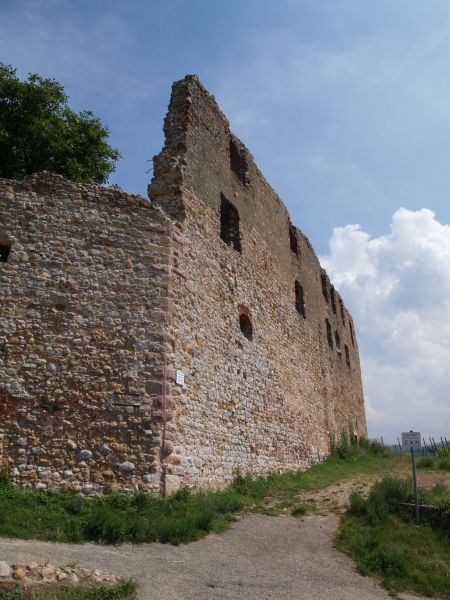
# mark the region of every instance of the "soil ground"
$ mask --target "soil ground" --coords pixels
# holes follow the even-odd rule
[[[417,477],[417,483],[419,487],[424,487],[429,488],[433,487],[437,483],[444,483],[450,491],[450,474],[443,474],[418,472]]]

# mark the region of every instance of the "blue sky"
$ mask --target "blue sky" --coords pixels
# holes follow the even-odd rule
[[[442,329],[448,317],[446,285],[450,293],[450,269],[442,258],[449,251],[450,191],[450,3],[446,0],[379,0],[375,2],[356,0],[231,0],[132,0],[128,2],[109,0],[0,0],[0,60],[16,66],[21,77],[32,71],[62,82],[75,109],[92,109],[110,129],[112,142],[124,155],[110,181],[129,191],[145,194],[151,157],[163,146],[162,125],[173,81],[194,72],[216,97],[236,133],[250,149],[264,174],[286,203],[294,221],[309,236],[354,313],[359,336],[371,434],[393,437],[404,428],[427,427],[431,434],[450,433],[450,407],[444,361],[450,358],[450,347]],[[414,348],[421,368],[411,366],[413,356],[391,338],[395,331],[407,349]],[[440,285],[439,295],[423,294],[423,288]],[[401,384],[405,377],[417,382],[406,392]],[[431,356],[438,371],[429,372]],[[414,259],[405,259],[406,247]],[[386,319],[375,319],[381,310]]]

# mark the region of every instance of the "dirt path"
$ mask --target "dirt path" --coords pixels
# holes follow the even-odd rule
[[[300,495],[298,500],[313,508],[314,512],[299,520],[290,516],[270,517],[258,514],[249,515],[236,522],[229,531],[221,535],[212,534],[200,541],[177,547],[159,544],[125,545],[114,547],[90,544],[76,545],[0,538],[0,558],[10,562],[46,561],[60,566],[74,564],[104,571],[127,578],[131,577],[138,582],[140,600],[212,600],[216,599],[249,600],[389,600],[389,595],[372,578],[359,576],[351,559],[334,548],[333,536],[339,522],[339,513],[347,506],[351,492],[356,489],[367,492],[374,480],[361,476],[313,493]],[[401,596],[405,600],[419,600],[416,596],[406,594]]]
[[[365,474],[358,477],[341,481],[324,489],[309,493],[302,493],[299,497],[299,501],[308,505],[308,512],[313,512],[318,514],[327,515],[331,513],[340,513],[345,511],[349,505],[350,496],[353,491],[360,491],[363,495],[367,495],[374,482],[380,477],[375,475],[371,477]]]
[[[435,484],[440,483],[446,486],[450,491],[450,474],[426,473],[422,472],[417,474],[417,482],[419,487],[425,487],[432,488]]]
[[[325,515],[332,513],[339,513],[343,512],[348,508],[350,496],[353,491],[359,491],[366,497],[374,483],[381,478],[379,474],[368,475],[363,473],[361,476],[341,481],[324,489],[309,493],[303,493],[298,497],[299,501],[305,504],[308,508],[308,512]],[[450,490],[450,474],[428,473],[419,472],[417,475],[417,482],[419,487],[431,488],[437,483],[442,483]],[[407,477],[411,476],[409,470],[402,469],[396,472],[396,475]]]
[[[224,535],[210,535],[206,539],[187,545],[176,547],[158,544],[132,546],[107,547],[90,544],[81,545],[55,544],[46,542],[0,539],[0,557],[11,562],[26,562],[38,558],[58,565],[77,564],[136,579],[140,587],[141,600],[200,600],[204,599],[291,600],[364,600],[389,599],[388,595],[372,579],[358,575],[351,560],[333,548],[332,537],[338,522],[337,515],[319,516],[308,516],[301,520],[290,517],[268,517],[261,515],[250,515],[238,522]]]

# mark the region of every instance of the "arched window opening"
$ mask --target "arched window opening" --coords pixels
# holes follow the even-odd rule
[[[325,272],[321,272],[321,280],[322,292],[325,299],[328,304],[329,301],[328,284],[327,280],[327,276]]]
[[[241,253],[241,246],[239,222],[239,215],[238,211],[231,202],[227,200],[225,196],[221,193],[220,218],[220,231],[221,239],[229,246]]]
[[[336,350],[339,355],[341,355],[341,345],[340,338],[339,334],[337,330],[335,330],[335,338]]]
[[[289,226],[289,230],[290,248],[291,250],[298,258],[299,254],[298,241],[298,237],[297,232],[289,218],[288,224]]]
[[[349,319],[349,323],[351,338],[351,340],[353,348],[354,348],[354,334],[352,321],[353,320]]]
[[[252,340],[253,336],[253,328],[252,323],[250,317],[247,313],[243,312],[242,311],[239,317],[239,321],[240,329],[242,333],[248,340]]]
[[[11,244],[6,242],[2,242],[1,244],[0,242],[0,262],[7,262],[11,249],[12,245]]]
[[[234,172],[241,182],[245,184],[246,182],[247,163],[243,149],[239,150],[235,142],[230,138],[229,148],[230,162],[230,169]]]
[[[333,341],[332,330],[331,325],[328,319],[325,319],[327,336],[327,340],[330,348],[333,349]]]
[[[347,345],[345,345],[345,357],[347,366],[350,367],[350,358],[349,349]]]
[[[295,294],[296,308],[297,312],[303,316],[303,318],[306,318],[305,304],[304,299],[304,293],[303,288],[297,279],[296,281],[295,279]]]
[[[345,312],[343,302],[341,298],[339,298],[339,302],[341,319],[343,325],[346,326]]]
[[[331,304],[334,315],[335,314],[337,313],[335,295],[335,291],[334,286],[331,285],[330,288],[330,292]]]

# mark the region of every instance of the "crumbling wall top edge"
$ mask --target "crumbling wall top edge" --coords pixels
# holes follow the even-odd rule
[[[148,198],[137,194],[132,194],[116,188],[73,181],[61,175],[48,171],[42,171],[40,172],[25,176],[22,180],[0,178],[0,189],[9,188],[19,193],[22,190],[55,195],[60,192],[69,193],[89,198],[89,200],[103,204],[113,204],[117,202],[121,207],[148,208],[153,211],[156,209],[151,204]],[[161,213],[161,217],[165,219],[167,216]]]
[[[249,166],[249,170],[253,171],[253,176],[259,179],[268,190],[272,196],[274,201],[285,211],[287,217],[290,219],[290,213],[286,205],[283,200],[270,183],[259,168],[252,153],[245,144],[232,130],[228,119],[220,108],[214,95],[209,92],[196,74],[187,74],[184,78],[174,82],[172,88],[172,97],[175,95],[184,95],[185,100],[189,100],[192,96],[193,91],[199,92],[210,104],[210,108],[214,111],[229,135],[245,154]],[[296,226],[318,263],[319,261],[316,254],[308,238],[298,226]],[[169,108],[169,114],[174,108],[172,104]],[[189,124],[186,119],[185,125],[187,130]],[[184,104],[182,109],[186,110],[186,104]]]

